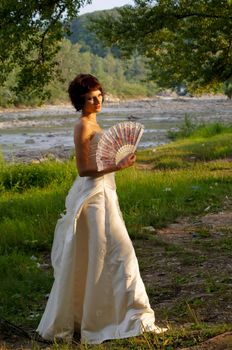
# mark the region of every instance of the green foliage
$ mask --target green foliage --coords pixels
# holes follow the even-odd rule
[[[21,164],[5,164],[2,169],[0,175],[0,187],[2,191],[8,190],[21,192],[33,187],[37,187],[42,188],[47,186],[52,183],[56,182],[57,184],[63,182],[64,178],[68,178],[73,179],[76,174],[76,172],[73,167],[72,163],[65,163],[67,164],[52,162],[38,164],[27,164],[29,165]]]
[[[49,251],[52,241],[55,224],[60,215],[64,210],[64,198],[68,191],[67,180],[61,189],[55,188],[51,186],[45,189],[31,189],[24,193],[6,193],[1,197],[0,208],[1,217],[0,224],[0,230],[1,254],[7,254],[15,250],[18,251],[22,250],[22,251],[33,254],[43,251],[44,252]]]
[[[207,125],[201,125],[192,132],[188,138],[186,138],[181,134],[177,136],[178,141],[165,145],[154,150],[138,152],[137,159],[138,157],[139,162],[142,158],[145,163],[152,164],[154,169],[162,170],[194,169],[196,165],[196,162],[203,161],[213,161],[207,165],[205,165],[210,171],[214,169],[220,169],[220,161],[218,164],[217,159],[226,159],[232,155],[232,127],[229,125],[215,123]],[[230,161],[227,161],[221,166],[229,171],[231,167]]]
[[[232,96],[232,76],[224,82],[224,87],[223,85],[224,91],[224,92],[231,100]]]
[[[146,79],[148,69],[146,59],[136,53],[128,60],[121,60],[119,51],[115,46],[111,49],[105,47],[98,41],[95,33],[89,29],[88,25],[91,18],[97,18],[100,12],[95,12],[90,14],[79,16],[69,24],[72,32],[69,36],[70,40],[63,38],[67,24],[71,17],[67,17],[64,21],[58,18],[56,24],[58,27],[49,26],[49,22],[46,22],[47,27],[39,30],[39,35],[37,32],[30,37],[30,51],[24,41],[17,42],[16,48],[12,43],[12,50],[23,52],[15,58],[8,71],[2,69],[2,83],[0,89],[0,106],[7,107],[11,105],[40,105],[44,102],[57,103],[61,101],[68,101],[67,90],[69,82],[79,73],[90,73],[95,75],[99,78],[107,92],[120,97],[151,96],[157,91],[157,86],[153,83],[147,82]],[[42,61],[38,59],[41,49],[44,53],[44,57]],[[43,36],[43,29],[46,33],[45,38],[41,44],[40,40]],[[3,60],[1,64],[7,66],[9,63]],[[113,9],[110,13],[117,13]],[[33,35],[38,35],[37,40]],[[41,17],[39,23],[43,23]],[[58,28],[62,25],[62,30]],[[45,28],[49,29],[47,33]],[[26,32],[24,37],[27,38]]]
[[[190,157],[190,160],[194,161],[199,160],[204,161],[208,161],[213,160],[219,158],[225,158],[229,157],[232,153],[232,143],[231,132],[223,135],[217,135],[210,137],[207,136],[206,138],[202,137],[192,137],[192,140],[188,142],[184,141],[179,143],[180,145],[180,149],[186,153],[185,157],[187,158]]]
[[[191,116],[186,113],[184,117],[184,123],[180,126],[178,131],[174,131],[170,130],[168,131],[168,135],[169,139],[174,140],[178,138],[182,138],[190,136],[196,129],[198,126],[196,122]]]
[[[232,125],[228,124],[223,124],[218,122],[210,123],[197,123],[197,121],[191,115],[185,114],[184,123],[179,127],[177,131],[168,130],[168,135],[169,139],[174,140],[188,137],[190,136],[194,138],[197,137],[203,137],[205,138],[220,134],[221,133],[231,133],[232,131]]]
[[[140,80],[145,79],[147,67],[146,69],[145,60],[138,56],[134,55],[131,59],[124,61],[115,57],[109,52],[104,58],[94,54],[89,51],[82,52],[82,46],[79,44],[71,44],[70,40],[65,39],[61,43],[61,48],[56,56],[57,68],[61,73],[49,83],[48,88],[50,95],[49,102],[63,101],[67,100],[67,88],[70,81],[79,73],[90,73],[97,76],[101,82],[106,92],[120,97],[149,96],[154,95],[157,90],[157,86],[154,84]]]
[[[16,251],[9,255],[0,256],[1,296],[1,315],[6,318],[8,318],[9,314],[14,315],[18,314],[18,319],[26,325],[32,325],[36,326],[38,324],[40,313],[44,307],[45,302],[46,300],[45,295],[51,283],[51,272],[44,273],[44,271],[38,267],[37,263],[41,262],[40,258],[36,261],[26,254],[22,252],[16,252]],[[38,304],[38,299],[40,299],[40,304]]]
[[[105,57],[110,53],[114,55],[114,57],[120,58],[120,53],[119,49],[115,46],[109,47],[103,46],[103,43],[97,38],[96,34],[92,30],[88,28],[88,26],[92,19],[95,19],[99,17],[99,14],[106,12],[104,11],[97,11],[85,14],[74,19],[71,23],[70,27],[71,35],[68,37],[74,45],[77,43],[81,45],[81,52],[85,52],[87,51],[92,53],[100,57]],[[114,9],[112,10],[105,11],[113,16],[117,15],[117,11]]]
[[[193,138],[201,137],[205,138],[209,138],[216,135],[223,134],[231,134],[232,132],[232,125],[225,125],[218,122],[214,122],[216,123],[202,124],[196,127],[196,129],[189,135]]]
[[[137,0],[134,7],[128,6],[118,9],[118,16],[112,16],[106,12],[93,21],[92,28],[104,43],[110,45],[117,43],[122,53],[127,56],[135,50],[144,55],[149,59],[151,71],[150,77],[160,86],[173,88],[179,84],[183,83],[192,91],[204,87],[213,90],[217,90],[221,84],[232,77],[232,63],[231,28],[232,24],[231,7],[227,0],[220,1],[188,1],[182,0],[177,2],[170,0],[163,1]]]
[[[42,98],[46,98],[46,91],[44,91],[44,87],[51,79],[55,71],[54,56],[59,48],[59,43],[67,29],[68,21],[76,16],[81,6],[92,1],[88,0],[80,0],[76,1],[64,0],[57,0],[51,1],[47,0],[39,1],[32,0],[29,2],[25,0],[20,1],[14,0],[2,0],[0,7],[1,25],[0,48],[0,84],[3,85],[6,81],[10,73],[16,68],[17,70],[16,79],[17,83],[11,87],[10,91],[13,91],[18,98],[11,100],[15,103],[20,103],[22,96],[29,96],[30,100],[38,95]]]
[[[2,151],[0,147],[0,170],[1,170],[5,163],[4,157]]]
[[[70,82],[78,73],[90,73],[96,75],[100,80],[103,85],[106,92],[121,97],[149,96],[153,96],[158,89],[154,83],[146,82],[145,79],[147,70],[145,61],[141,56],[135,55],[130,59],[126,60],[122,60],[114,57],[110,52],[104,58],[87,51],[83,52],[82,47],[79,43],[73,45],[68,39],[63,39],[60,43],[60,49],[57,53],[54,59],[56,63],[56,74],[47,85],[46,90],[48,92],[46,101],[53,103],[58,103],[62,101],[68,101],[67,89]],[[40,95],[33,95],[28,91],[27,95],[24,91],[17,94],[12,89],[17,83],[17,71],[16,67],[11,73],[2,87],[0,87],[0,106],[6,107],[13,103],[36,105],[43,103]]]
[[[213,174],[210,168],[204,165],[194,166],[188,168],[179,166],[175,169],[167,167],[163,168],[161,164],[153,158],[155,172],[138,172],[131,170],[127,170],[126,175],[121,173],[117,174],[120,203],[124,214],[125,219],[130,231],[136,235],[141,226],[146,226],[161,227],[173,222],[180,216],[196,215],[201,213],[210,203],[215,210],[218,207],[220,202],[228,193],[228,188],[232,188],[231,176],[219,170]],[[224,165],[229,171],[230,167],[229,163]],[[218,167],[215,163],[213,167]],[[131,198],[129,202],[127,198]]]

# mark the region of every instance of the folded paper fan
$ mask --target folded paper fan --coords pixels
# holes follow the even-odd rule
[[[124,158],[128,155],[135,152],[142,135],[144,131],[144,126],[137,122],[122,122],[113,126],[103,133],[98,143],[97,148],[96,155],[96,159],[98,171],[101,171],[116,165]]]

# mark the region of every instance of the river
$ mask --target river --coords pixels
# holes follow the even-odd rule
[[[158,98],[104,104],[102,111],[98,116],[99,123],[104,130],[120,121],[133,120],[141,122],[145,126],[145,131],[139,145],[140,148],[153,148],[161,144],[169,142],[167,135],[168,130],[176,130],[183,122],[186,115],[192,118],[193,122],[203,122],[207,123],[217,121],[228,123],[232,123],[232,101],[222,97],[208,97],[201,98],[179,97],[174,98],[168,97],[156,97]],[[63,105],[59,106],[45,106],[40,108],[24,110],[4,111],[0,111],[0,138],[1,148],[5,159],[11,161],[29,161],[33,159],[38,159],[48,156],[62,158],[68,157],[73,152],[73,128],[79,116],[70,105]]]

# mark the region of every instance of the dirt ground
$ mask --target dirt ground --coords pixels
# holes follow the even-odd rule
[[[174,326],[205,323],[209,325],[226,324],[232,324],[232,206],[228,199],[220,212],[210,213],[205,212],[200,216],[193,218],[183,218],[165,228],[153,231],[154,240],[135,242],[136,251],[140,259],[141,272],[148,291],[151,303],[156,313],[157,322],[161,322],[166,319],[170,326]],[[194,350],[232,350],[232,332],[227,332],[197,346],[190,349]]]
[[[155,310],[158,326],[168,322],[170,327],[184,327],[190,324],[199,324],[203,322],[209,325],[224,324],[232,324],[232,258],[232,204],[228,200],[220,212],[210,213],[205,212],[200,216],[193,218],[183,218],[165,228],[157,230],[151,228],[147,228],[150,232],[146,239],[138,239],[134,241],[135,250],[139,260],[141,273],[147,289],[152,306]],[[33,344],[21,330],[0,322],[0,350],[6,349],[2,344],[6,344],[10,349],[33,349]],[[232,332],[226,332],[194,347],[182,349],[183,350],[232,350]],[[44,344],[35,342],[38,348],[50,348]]]
[[[165,247],[166,254],[161,259],[159,266],[166,266],[165,270],[161,272],[162,290],[166,284],[169,291],[170,281],[174,295],[162,301],[165,307],[175,305],[181,300],[185,300],[196,313],[193,317],[194,321],[213,323],[232,323],[232,305],[231,298],[232,276],[232,254],[231,250],[232,228],[232,211],[227,209],[218,213],[207,214],[194,219],[183,219],[163,229],[157,231],[156,237],[167,244]],[[160,275],[160,269],[157,268],[157,274]],[[178,320],[181,315],[176,315]]]
[[[183,350],[227,350],[231,350],[232,348],[232,332],[226,332],[226,333],[219,335],[208,340],[199,345],[189,348],[184,348],[180,350]]]

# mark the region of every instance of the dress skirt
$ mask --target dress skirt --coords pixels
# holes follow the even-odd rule
[[[154,313],[150,306],[144,285],[139,272],[138,262],[119,207],[114,178],[114,174],[108,174],[97,178],[77,178],[66,199],[66,214],[57,222],[52,251],[52,261],[55,279],[46,308],[37,330],[43,338],[52,340],[57,338],[61,338],[67,341],[71,340],[75,331],[80,332],[82,343],[98,344],[108,339],[124,338],[138,335],[145,331],[156,330]]]

